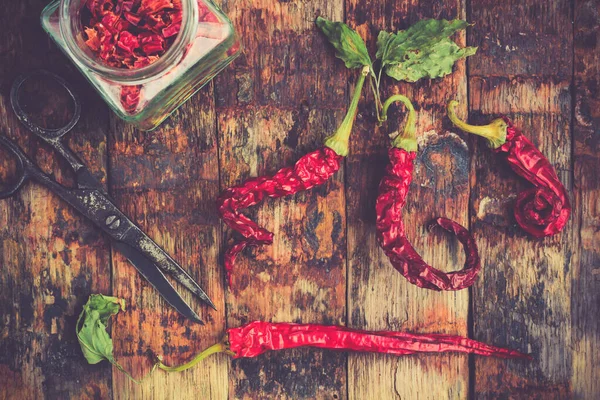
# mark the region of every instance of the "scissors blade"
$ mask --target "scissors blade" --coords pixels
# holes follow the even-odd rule
[[[180,313],[189,319],[200,324],[204,324],[200,318],[181,297],[162,272],[155,264],[136,249],[123,242],[114,242],[115,248],[126,257],[145,279],[160,293],[162,297]]]
[[[124,214],[118,208],[110,198],[101,191],[86,189],[67,189],[54,181],[43,173],[38,180],[56,193],[110,236],[114,240],[128,245],[143,255],[163,272],[169,274],[203,301],[216,310],[216,307],[204,291],[190,275],[157,244],[138,227]]]
[[[82,167],[76,171],[76,177],[77,187],[80,189],[90,189],[99,191],[110,199],[111,197],[104,188],[100,181],[94,177],[90,170],[86,167]]]
[[[195,280],[166,252],[140,229],[134,225],[126,234],[122,240],[133,245],[154,262],[163,272],[167,273],[215,310],[217,310],[214,304]]]

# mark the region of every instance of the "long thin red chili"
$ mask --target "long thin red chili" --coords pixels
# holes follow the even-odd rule
[[[331,325],[279,323],[271,323],[259,321],[255,321],[241,327],[228,329],[229,345],[229,350],[234,353],[233,358],[255,357],[267,351],[287,349],[301,347],[309,347],[402,355],[424,352],[459,352],[506,358],[530,358],[529,356],[516,351],[493,346],[464,337],[454,335],[432,334],[415,334],[391,331],[369,331]]]
[[[170,367],[157,360],[157,366],[161,369],[171,372],[183,371],[192,367],[209,355],[220,352],[226,352],[234,358],[250,358],[258,356],[268,351],[280,350],[304,347],[348,351],[382,353],[397,355],[405,355],[419,353],[457,352],[474,354],[489,357],[532,359],[529,355],[513,350],[498,347],[457,335],[437,334],[416,334],[392,331],[368,331],[332,325],[280,323],[272,323],[260,321],[254,321],[240,327],[228,329],[226,339],[202,352],[189,362],[180,366]]]
[[[465,266],[463,270],[445,273],[427,264],[412,246],[406,235],[402,217],[402,212],[411,183],[417,147],[415,132],[415,114],[414,109],[409,99],[401,95],[396,95],[387,100],[384,106],[384,116],[390,104],[395,101],[401,101],[410,109],[404,133],[395,139],[388,153],[390,161],[379,187],[379,194],[376,201],[377,226],[377,238],[380,245],[396,270],[397,270],[410,282],[420,287],[435,290],[458,290],[466,288],[473,284],[480,269],[480,261],[476,244],[473,238],[466,229],[454,221],[444,218],[438,218],[433,222],[448,231],[454,233],[463,246],[466,256]]]
[[[342,159],[348,152],[348,140],[357,111],[358,102],[364,81],[370,69],[364,68],[359,76],[350,106],[345,118],[335,134],[327,138],[323,147],[305,155],[298,160],[294,166],[280,169],[274,175],[251,178],[240,184],[227,189],[217,198],[217,205],[220,216],[229,227],[242,235],[244,239],[236,243],[226,251],[224,260],[228,281],[231,285],[231,275],[237,255],[248,246],[255,246],[273,243],[273,233],[262,227],[240,212],[240,210],[259,204],[267,197],[278,198],[294,194],[324,183],[340,168]]]
[[[475,126],[467,124],[456,116],[455,109],[459,102],[450,101],[448,105],[448,115],[452,122],[459,128],[467,132],[479,135],[488,139],[490,147],[497,153],[503,154],[511,168],[519,175],[535,186],[531,189],[525,190],[518,194],[514,209],[514,214],[517,222],[525,231],[538,238],[554,235],[562,230],[568,221],[571,211],[571,206],[567,192],[549,161],[517,127],[506,117],[499,118],[484,126]]]

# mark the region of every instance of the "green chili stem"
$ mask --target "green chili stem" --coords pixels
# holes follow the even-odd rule
[[[345,117],[341,124],[334,134],[328,137],[325,142],[325,146],[329,147],[339,155],[345,157],[348,153],[348,144],[349,138],[357,112],[358,104],[365,79],[371,69],[367,66],[364,66],[358,80],[352,97],[351,102]]]
[[[380,115],[381,111],[380,110],[383,106],[381,99],[380,90],[380,83],[382,72],[385,65],[381,64],[379,70],[378,74],[371,73],[375,81],[375,87],[371,81],[371,86],[373,91],[375,102],[376,114],[378,122],[378,126],[381,126],[383,122],[385,122],[387,116]]]
[[[379,72],[377,76],[377,88],[379,91],[380,86],[380,82],[384,66],[383,63],[380,67]]]
[[[132,381],[137,384],[141,384],[145,379],[153,373],[157,366],[156,364],[155,364],[150,372],[139,380],[136,379],[118,363],[116,362],[112,362],[112,363],[117,369],[123,373]]]
[[[210,347],[200,353],[187,363],[177,366],[168,366],[162,363],[162,361],[158,360],[157,363],[158,368],[164,371],[169,372],[179,372],[184,371],[193,367],[201,361],[209,356],[213,354],[222,352],[231,353],[225,343],[218,343]]]
[[[403,132],[396,137],[392,142],[393,147],[401,148],[407,151],[417,151],[416,130],[416,112],[410,100],[404,95],[397,94],[389,97],[383,104],[382,116],[385,121],[387,118],[387,113],[390,105],[396,102],[402,102],[409,111],[405,124]]]
[[[454,125],[463,131],[481,136],[487,139],[491,148],[500,148],[506,141],[507,129],[508,125],[503,119],[499,118],[494,120],[488,125],[479,126],[471,125],[459,119],[456,113],[456,108],[459,103],[455,100],[450,100],[447,106],[447,113],[449,118]]]
[[[376,79],[370,77],[369,81],[374,97],[375,102],[376,116],[378,121],[378,125],[382,125],[380,124],[384,121],[383,120],[380,115],[381,102],[379,93],[379,89],[376,85],[377,85],[377,83]],[[375,86],[373,83],[373,80],[375,80]]]

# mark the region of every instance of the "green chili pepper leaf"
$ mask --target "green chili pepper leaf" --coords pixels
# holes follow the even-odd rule
[[[456,43],[446,38],[429,47],[426,47],[418,51],[409,51],[405,53],[405,60],[401,63],[386,66],[385,71],[388,76],[400,81],[415,82],[423,78],[433,79],[446,76],[451,73],[454,63],[458,60],[472,55],[476,53],[477,48],[473,47],[460,48]]]
[[[372,62],[368,53],[365,43],[358,33],[350,28],[346,24],[339,22],[333,22],[318,16],[316,20],[316,24],[327,37],[336,50],[336,56],[344,61],[346,67],[351,69],[366,66],[370,67],[372,72]]]
[[[89,364],[96,364],[106,359],[113,364],[116,364],[113,355],[113,345],[112,340],[106,330],[106,326],[110,317],[117,314],[121,310],[125,310],[125,300],[114,297],[93,294],[89,298],[77,320],[76,333],[83,353]]]
[[[385,44],[386,46],[378,51],[381,55],[382,62],[387,65],[400,63],[405,60],[405,54],[409,51],[417,51],[432,46],[460,30],[465,29],[468,25],[467,21],[455,19],[451,21],[445,20],[425,19],[416,23],[404,31],[400,31],[396,34],[387,34],[393,36],[386,41],[381,40],[381,45]],[[380,41],[378,37],[378,48]]]
[[[383,59],[383,57],[387,55],[389,46],[393,41],[396,37],[396,34],[384,31],[380,31],[378,36],[377,43],[377,48],[376,59]]]
[[[431,79],[444,76],[452,72],[452,67],[457,60],[475,54],[476,48],[461,48],[449,38],[452,34],[467,27],[468,23],[462,20],[444,20],[426,19],[418,22],[406,30],[396,33],[380,32],[377,42],[378,49],[377,56],[381,61],[386,73],[390,76],[398,80],[413,82],[422,78],[427,78]]]

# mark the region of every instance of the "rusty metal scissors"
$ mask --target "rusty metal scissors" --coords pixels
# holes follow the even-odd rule
[[[35,181],[51,190],[92,222],[110,237],[115,248],[125,256],[148,282],[156,288],[165,300],[186,317],[201,324],[201,319],[182,298],[166,277],[165,273],[171,276],[214,309],[216,308],[204,291],[190,275],[159,246],[119,210],[101,184],[77,156],[61,140],[78,122],[81,112],[81,105],[78,97],[65,80],[49,71],[38,70],[17,78],[12,87],[10,97],[12,107],[19,121],[34,134],[53,148],[56,153],[66,160],[75,174],[76,188],[69,188],[59,183],[41,170],[23,151],[18,145],[4,135],[0,135],[0,144],[16,157],[17,167],[17,178],[15,183],[0,193],[0,199],[11,197],[29,180]],[[57,129],[47,129],[39,126],[32,121],[19,103],[19,95],[22,86],[30,77],[39,75],[53,79],[64,88],[74,103],[73,117],[65,126]]]

